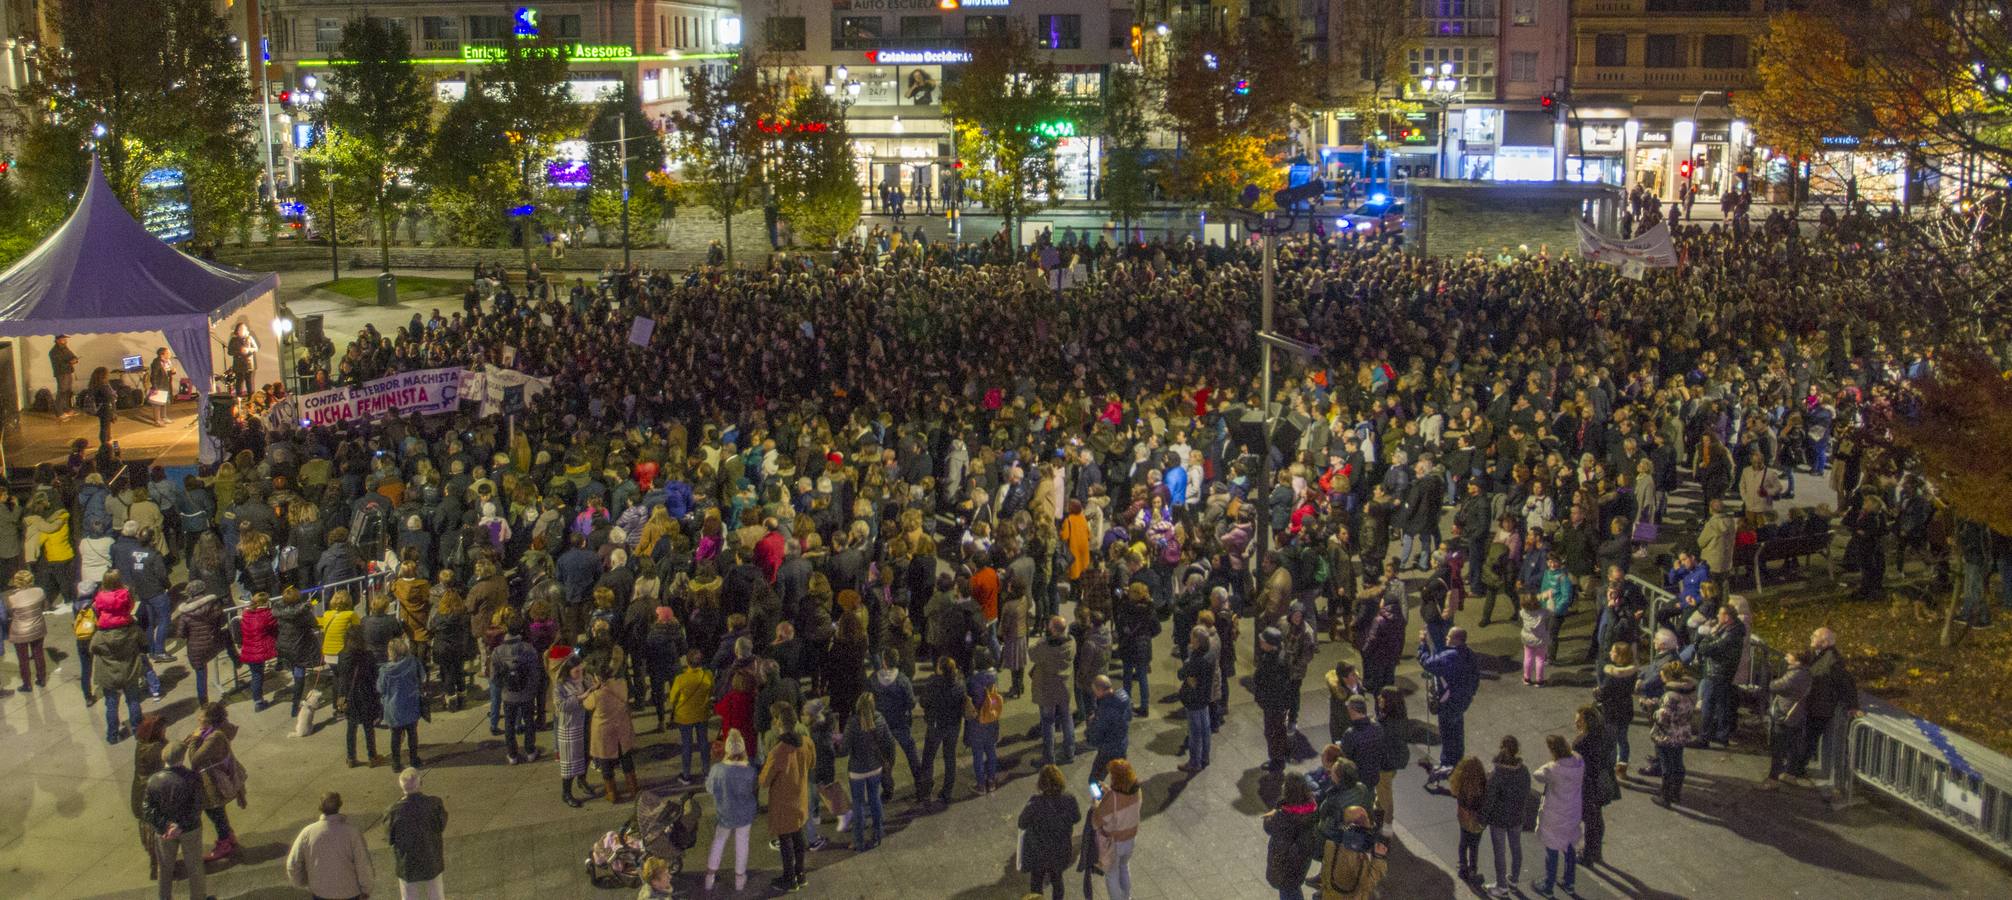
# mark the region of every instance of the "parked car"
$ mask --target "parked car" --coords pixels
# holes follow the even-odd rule
[[[1391,198],[1386,195],[1376,195],[1341,217],[1337,224],[1339,228],[1354,230],[1371,230],[1382,232],[1401,230],[1404,219],[1405,205],[1404,200]]]

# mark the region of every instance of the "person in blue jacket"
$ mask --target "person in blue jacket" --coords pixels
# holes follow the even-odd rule
[[[1451,773],[1453,767],[1464,755],[1464,715],[1478,690],[1479,670],[1474,655],[1467,645],[1467,629],[1456,627],[1448,631],[1446,648],[1434,653],[1421,646],[1419,661],[1422,668],[1437,679],[1440,692],[1437,713],[1442,746],[1439,766],[1433,768],[1427,760],[1420,763],[1428,770],[1428,786],[1444,781]],[[1422,628],[1419,637],[1422,645],[1427,636]]]
[[[1130,721],[1134,716],[1129,695],[1122,689],[1116,687],[1106,675],[1097,675],[1092,684],[1093,704],[1086,730],[1086,743],[1096,751],[1090,775],[1091,782],[1101,781],[1111,761],[1126,756],[1128,747],[1128,733]]]

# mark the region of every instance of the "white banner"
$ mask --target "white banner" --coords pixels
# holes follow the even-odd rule
[[[464,395],[481,398],[481,415],[486,416],[519,412],[529,406],[536,397],[550,389],[550,380],[531,376],[516,370],[491,368],[483,372],[468,371],[464,384]]]
[[[462,389],[464,370],[454,368],[421,370],[401,373],[367,382],[357,387],[342,387],[300,396],[298,417],[305,425],[314,426],[380,418],[395,413],[406,415],[445,412],[457,409]]]
[[[395,412],[401,415],[425,415],[456,411],[464,398],[480,404],[480,414],[486,416],[519,411],[550,388],[550,380],[509,369],[469,370],[456,367],[405,372],[368,382],[355,388],[343,387],[299,396],[294,403],[277,405],[268,415],[274,424],[290,419],[306,427],[382,418]]]
[[[1619,266],[1625,270],[1635,267],[1668,268],[1677,266],[1677,255],[1666,223],[1660,222],[1630,239],[1611,238],[1600,235],[1582,218],[1576,222],[1580,254],[1589,261]]]

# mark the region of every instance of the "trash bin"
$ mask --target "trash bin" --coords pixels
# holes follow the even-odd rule
[[[377,305],[387,306],[394,305],[398,302],[395,276],[387,271],[379,275],[377,279]]]

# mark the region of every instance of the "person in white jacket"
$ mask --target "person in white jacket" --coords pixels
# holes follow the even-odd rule
[[[1573,895],[1577,859],[1575,845],[1580,840],[1582,829],[1582,791],[1585,772],[1583,759],[1575,754],[1566,738],[1555,734],[1546,736],[1546,745],[1553,759],[1533,772],[1533,782],[1544,790],[1538,818],[1538,834],[1545,848],[1545,877],[1532,885],[1537,894],[1550,897],[1555,887],[1562,887],[1566,895]],[[1565,863],[1562,882],[1558,880],[1558,862],[1562,854]]]
[[[371,859],[360,830],[351,825],[341,813],[342,799],[340,793],[328,792],[322,796],[320,804],[321,818],[303,828],[294,841],[286,861],[288,877],[294,886],[325,900],[357,900],[371,895],[374,875]]]

